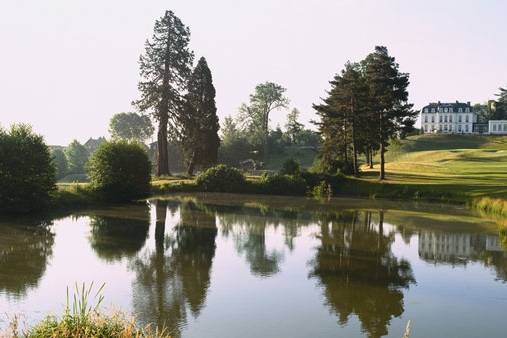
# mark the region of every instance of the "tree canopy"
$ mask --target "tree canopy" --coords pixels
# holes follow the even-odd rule
[[[154,128],[149,117],[145,115],[141,115],[133,112],[124,112],[116,114],[111,118],[109,126],[109,131],[113,139],[138,140],[136,141],[144,142],[152,136],[154,131]]]

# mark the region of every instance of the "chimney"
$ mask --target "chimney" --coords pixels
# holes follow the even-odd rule
[[[471,104],[470,100],[469,102],[468,100],[467,105],[470,106]]]

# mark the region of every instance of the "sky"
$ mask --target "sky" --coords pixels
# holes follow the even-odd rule
[[[401,71],[410,73],[410,101],[419,109],[428,102],[457,100],[477,103],[492,99],[500,86],[507,86],[507,25],[505,21],[507,1],[501,0],[258,0],[165,0],[0,0],[0,126],[5,128],[16,122],[30,123],[36,132],[43,135],[49,144],[65,145],[75,138],[82,143],[90,137],[108,136],[108,122],[113,114],[133,110],[131,102],[139,97],[137,86],[139,78],[138,59],[144,48],[144,42],[152,33],[154,21],[170,8],[191,29],[191,46],[197,58],[205,56],[213,73],[219,118],[236,114],[241,103],[247,101],[256,84],[268,81],[277,82],[285,87],[292,107],[297,107],[302,113],[301,120],[306,123],[316,118],[311,104],[319,102],[329,87],[328,81],[349,61],[360,61],[378,45],[385,45],[400,65]],[[273,112],[272,125],[284,124],[287,111]]]

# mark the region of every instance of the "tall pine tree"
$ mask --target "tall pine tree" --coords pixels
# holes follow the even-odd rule
[[[188,174],[192,175],[197,165],[198,166],[205,168],[217,163],[218,149],[220,144],[220,140],[218,136],[219,124],[215,99],[216,92],[212,80],[212,75],[205,58],[202,57],[193,71],[188,83],[188,92],[185,96],[185,113],[181,118],[181,139],[188,167]]]
[[[158,149],[157,164],[157,176],[170,174],[169,169],[168,146],[168,125],[172,122],[177,121],[182,109],[182,94],[186,87],[193,60],[193,53],[189,49],[190,31],[172,11],[166,11],[164,16],[156,20],[152,39],[145,42],[145,54],[140,56],[140,74],[141,78],[138,87],[142,97],[133,103],[143,112],[150,112],[159,123],[157,138]]]
[[[371,104],[369,114],[369,120],[377,124],[377,138],[380,149],[380,163],[379,180],[385,179],[385,155],[389,141],[393,137],[397,137],[401,131],[407,132],[407,125],[413,125],[413,121],[418,113],[412,110],[413,105],[408,103],[408,96],[409,74],[400,72],[394,57],[390,56],[386,47],[380,46],[376,46],[374,52],[368,55],[363,62],[363,66]]]

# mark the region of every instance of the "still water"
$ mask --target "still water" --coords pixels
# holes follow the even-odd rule
[[[103,309],[107,311],[120,310],[134,314],[140,325],[151,323],[169,328],[175,337],[237,338],[242,337],[401,337],[408,319],[412,322],[412,337],[507,337],[507,255],[502,245],[507,240],[499,235],[497,226],[455,207],[376,202],[340,199],[323,202],[308,199],[209,194],[205,195],[177,195],[152,200],[144,204],[112,207],[44,221],[36,220],[0,221],[0,328],[6,326],[10,316],[19,313],[28,325],[50,313],[60,314],[65,303],[67,287],[79,283],[105,284]]]

